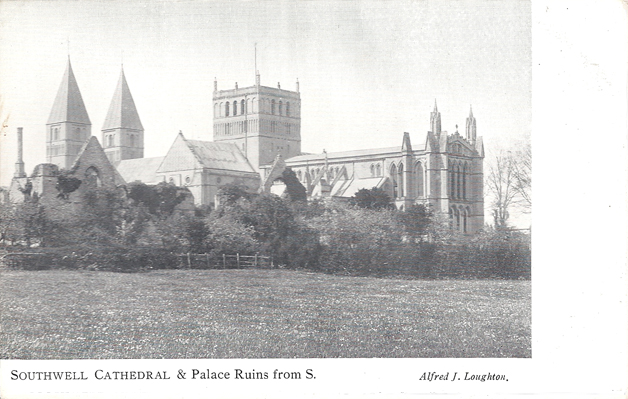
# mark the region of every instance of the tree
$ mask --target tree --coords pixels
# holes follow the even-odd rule
[[[530,143],[526,143],[523,148],[514,153],[513,172],[515,183],[514,189],[517,193],[518,199],[518,204],[523,211],[527,213],[531,211],[532,202],[531,191],[532,167],[532,156]]]
[[[392,204],[392,200],[388,194],[381,188],[374,187],[371,189],[361,189],[356,192],[354,196],[350,198],[350,204],[357,206],[361,208],[376,210],[387,209],[394,209],[394,205]]]
[[[491,194],[492,198],[491,205],[495,228],[502,228],[506,227],[511,211],[516,208],[525,212],[529,212],[531,208],[531,149],[529,144],[523,146],[523,150],[513,151],[500,151],[489,168],[488,176],[486,181],[487,191]]]
[[[415,204],[407,208],[405,212],[398,212],[395,214],[398,222],[403,227],[406,234],[413,242],[423,242],[430,230],[432,223],[432,213],[429,207],[423,204]]]
[[[57,197],[61,199],[67,200],[70,194],[78,189],[81,185],[82,181],[75,177],[71,176],[67,170],[60,170],[57,178],[57,182],[55,186],[56,189],[59,193]]]
[[[283,182],[286,186],[286,190],[287,196],[290,200],[294,202],[299,201],[307,201],[307,192],[305,188],[298,179],[295,173],[292,169],[288,167],[283,171],[281,176],[277,179]]]
[[[136,204],[143,204],[151,214],[166,217],[172,214],[177,205],[184,201],[187,195],[186,189],[164,182],[162,182],[154,186],[149,186],[143,183],[134,183],[128,186],[128,197]]]

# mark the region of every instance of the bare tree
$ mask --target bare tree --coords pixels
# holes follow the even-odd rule
[[[531,145],[528,143],[523,146],[523,148],[514,154],[514,159],[512,164],[515,183],[515,190],[517,194],[517,204],[523,212],[527,213],[531,212],[532,200],[531,182],[532,176],[532,166]]]
[[[492,200],[491,204],[495,227],[505,227],[510,216],[510,212],[514,209],[524,213],[529,213],[531,210],[532,199],[531,194],[531,148],[529,144],[524,144],[519,151],[500,151],[488,169],[488,176],[486,182],[487,192],[491,194]]]
[[[496,228],[505,227],[509,216],[509,209],[513,204],[517,194],[516,187],[516,182],[514,174],[513,160],[510,153],[501,153],[495,157],[494,163],[489,166],[489,170],[488,177],[486,182],[488,190],[492,195],[492,201],[491,205],[495,226]]]

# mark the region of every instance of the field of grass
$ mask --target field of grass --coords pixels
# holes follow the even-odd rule
[[[531,296],[530,281],[447,280],[433,281],[347,277],[282,270],[173,270],[128,274],[118,272],[58,271],[1,271],[0,278],[0,358],[8,359],[270,358],[395,357],[531,357]]]

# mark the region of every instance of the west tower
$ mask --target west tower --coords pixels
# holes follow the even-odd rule
[[[101,131],[104,150],[110,162],[114,164],[122,160],[129,159],[143,158],[144,152],[144,130],[132,96],[124,74],[124,70],[121,69],[120,76],[104,123]]]
[[[61,168],[70,168],[87,139],[91,136],[91,125],[69,58],[68,64],[52,108],[46,127],[46,144],[47,162],[55,164]]]
[[[258,173],[261,165],[270,164],[279,153],[284,159],[299,155],[301,151],[300,118],[301,105],[298,80],[296,84],[296,91],[283,90],[278,82],[277,88],[261,86],[259,73],[256,73],[256,85],[239,89],[237,82],[234,89],[224,90],[218,90],[216,80],[214,84],[213,100],[214,110],[213,141],[218,142],[230,142],[235,143]]]

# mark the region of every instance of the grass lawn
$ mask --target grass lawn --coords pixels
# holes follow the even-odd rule
[[[129,274],[103,272],[57,271],[1,271],[0,279],[0,359],[214,358],[447,357],[531,357],[531,281],[446,280],[434,281],[347,277],[282,270],[171,270]]]

